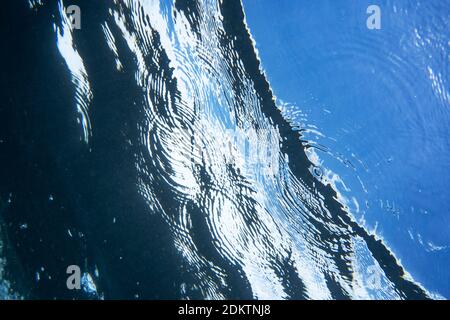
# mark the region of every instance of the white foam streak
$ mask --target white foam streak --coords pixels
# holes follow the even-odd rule
[[[75,101],[77,110],[79,114],[79,121],[81,124],[83,131],[83,139],[87,144],[92,133],[89,115],[89,108],[92,98],[92,94],[87,73],[82,59],[74,44],[73,35],[73,29],[62,0],[59,3],[59,10],[61,21],[61,27],[55,25],[55,30],[57,37],[57,47],[67,66],[71,74],[71,80],[75,87]]]

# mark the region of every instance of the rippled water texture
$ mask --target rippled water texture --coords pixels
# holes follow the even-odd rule
[[[297,299],[369,298],[390,299],[427,298],[433,296],[412,279],[385,245],[365,229],[341,203],[331,183],[320,181],[321,172],[307,156],[298,131],[284,118],[262,71],[244,16],[240,1],[137,1],[81,2],[82,30],[74,30],[66,13],[66,2],[32,1],[24,14],[27,25],[34,25],[33,31],[25,36],[18,31],[12,50],[17,50],[15,71],[11,69],[13,90],[14,119],[8,127],[9,133],[16,133],[8,145],[17,157],[5,161],[16,177],[7,179],[2,190],[5,220],[24,270],[16,284],[28,297],[66,297],[71,294],[64,288],[67,264],[79,264],[84,271],[82,297],[107,298],[220,298]],[[442,86],[436,77],[436,91]]]
[[[383,239],[410,273],[428,289],[448,296],[450,279],[447,266],[450,260],[450,236],[448,191],[450,187],[450,123],[449,46],[450,6],[449,1],[411,1],[407,0],[377,1],[381,11],[381,30],[370,30],[366,28],[367,8],[372,2],[368,0],[352,1],[325,1],[304,3],[282,0],[277,2],[244,0],[247,22],[255,39],[263,66],[284,115],[295,127],[300,128],[309,157],[320,169],[316,170],[321,179],[331,181],[356,220]]]

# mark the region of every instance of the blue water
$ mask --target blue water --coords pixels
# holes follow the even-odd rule
[[[449,2],[381,3],[381,30],[366,29],[368,2],[344,1],[244,1],[245,9],[240,0],[158,0],[76,1],[82,19],[78,27],[68,1],[10,0],[2,8],[5,49],[1,52],[4,63],[0,76],[0,299],[425,299],[449,297],[449,232],[448,213],[449,141],[448,42]],[[79,270],[79,289],[70,285],[67,270]]]
[[[337,188],[348,201],[348,206],[355,218],[383,239],[414,278],[431,291],[450,297],[450,273],[448,267],[450,260],[450,87],[449,80],[450,44],[450,1],[346,1],[342,0],[298,1],[243,0],[246,19],[268,79],[279,103],[284,105],[293,122],[303,129],[303,140],[309,141],[321,161],[322,171],[330,170],[340,177],[345,186],[337,182]],[[366,9],[373,3],[381,8],[381,30],[369,30],[366,26]]]

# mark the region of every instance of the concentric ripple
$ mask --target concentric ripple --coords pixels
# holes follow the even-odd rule
[[[241,3],[237,0],[171,1],[147,0],[115,0],[88,26],[102,31],[104,44],[109,49],[111,84],[126,74],[132,74],[134,83],[130,84],[130,95],[137,93],[138,99],[123,102],[125,109],[140,115],[128,127],[137,129],[137,134],[123,132],[122,137],[134,152],[137,191],[153,216],[161,216],[171,233],[169,247],[175,247],[182,262],[178,271],[184,280],[177,284],[181,298],[222,299],[240,297],[263,299],[386,299],[429,298],[429,293],[412,279],[383,243],[357,223],[339,200],[338,195],[329,182],[322,182],[323,172],[308,159],[299,134],[283,116],[263,73],[245,19]],[[97,75],[91,74],[92,64],[101,63],[76,48],[91,40],[75,35],[69,25],[64,2],[59,0],[59,18],[54,25],[56,44],[72,78],[74,100],[82,128],[81,139],[95,151],[96,145],[90,141],[96,134],[96,125],[100,120],[89,117],[96,103],[96,90],[102,90]],[[430,75],[434,80],[436,94],[448,99],[440,80],[442,76],[430,70]],[[390,56],[391,64],[402,63],[394,56]],[[408,81],[398,81],[403,84],[408,92]]]
[[[176,246],[194,277],[183,289],[186,299],[198,290],[203,298],[227,298],[232,284],[223,260],[238,272],[248,283],[253,297],[279,299],[298,297],[317,299],[344,297],[355,298],[392,298],[425,297],[424,290],[406,278],[401,268],[385,247],[355,223],[336,200],[332,189],[322,185],[311,175],[298,138],[278,114],[268,86],[260,72],[250,37],[244,25],[241,6],[237,1],[222,3],[214,1],[162,3],[158,1],[126,1],[115,3],[110,12],[110,18],[118,27],[129,48],[135,56],[135,79],[145,98],[142,107],[146,115],[139,124],[141,138],[137,142],[144,148],[137,156],[136,168],[140,173],[139,188],[154,212],[162,215],[171,228]],[[371,289],[367,282],[379,274],[378,286]]]

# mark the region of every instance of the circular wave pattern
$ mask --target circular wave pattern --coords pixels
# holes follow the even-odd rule
[[[430,294],[411,279],[384,244],[355,221],[340,201],[331,184],[322,182],[323,172],[308,159],[299,135],[283,116],[276,104],[269,85],[261,70],[240,2],[236,0],[219,1],[213,0],[197,1],[177,0],[173,2],[126,0],[115,0],[105,8],[98,7],[84,28],[93,28],[103,35],[102,41],[72,29],[66,14],[65,1],[59,0],[58,17],[53,25],[56,45],[72,81],[75,106],[80,118],[81,139],[90,152],[109,147],[99,145],[110,134],[124,142],[123,148],[133,154],[133,169],[128,168],[134,189],[145,202],[147,210],[128,219],[136,220],[136,230],[145,234],[147,215],[160,218],[169,233],[163,245],[176,250],[179,267],[166,273],[173,273],[179,297],[186,298],[224,299],[229,298],[281,299],[384,299],[429,298]],[[124,114],[133,113],[134,117],[126,117],[120,132],[106,122],[113,120],[99,117],[96,109],[105,107],[108,95],[124,98],[115,104]],[[108,278],[107,267],[102,267],[95,277],[88,275],[89,289],[104,298],[111,297],[101,279]],[[159,257],[148,258],[140,251],[132,251],[133,261],[150,264]],[[86,43],[94,42],[103,48],[99,59],[95,52],[87,50]],[[99,170],[109,163],[120,163],[121,159],[96,159]],[[92,71],[100,64],[108,70],[106,85],[102,75]],[[87,247],[95,236],[96,231],[87,232]],[[440,76],[435,75],[436,93],[440,93]],[[113,223],[124,229],[131,226],[115,219]],[[45,2],[36,9],[36,15],[47,9]],[[390,62],[401,64],[393,55]],[[408,90],[408,81],[398,81],[404,85]],[[121,123],[120,117],[114,117],[114,122]],[[116,280],[111,278],[103,281],[110,283]],[[105,136],[104,127],[111,129]]]

